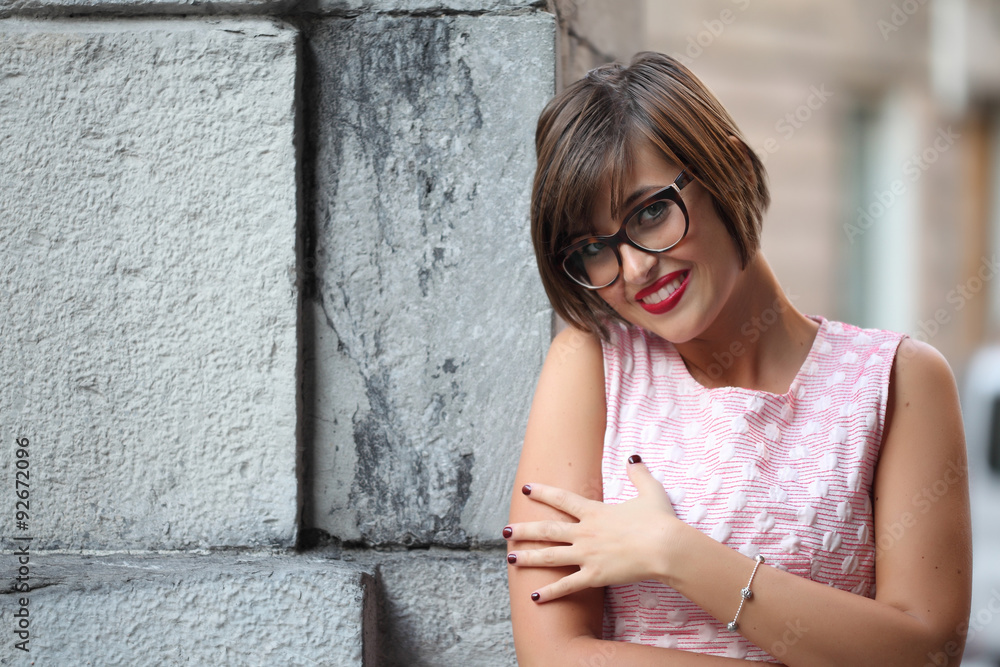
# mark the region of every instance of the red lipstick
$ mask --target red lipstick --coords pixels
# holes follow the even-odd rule
[[[652,314],[663,314],[673,309],[679,302],[690,280],[690,271],[683,270],[670,273],[662,277],[649,286],[639,291],[634,297],[636,301],[643,309]],[[657,292],[683,274],[683,280],[677,289],[672,294],[662,301],[655,304],[646,304],[642,299]]]

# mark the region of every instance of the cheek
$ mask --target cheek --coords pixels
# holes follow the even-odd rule
[[[636,310],[638,307],[631,303],[627,300],[623,289],[616,289],[617,284],[597,291],[602,301],[613,311],[626,320],[635,324]]]
[[[698,197],[689,208],[690,226],[688,235],[703,238],[715,245],[709,246],[719,251],[724,248],[727,252],[731,247],[735,254],[736,245],[729,233],[723,221],[723,214],[718,210],[712,197],[706,193],[699,193]]]
[[[619,306],[624,303],[624,295],[621,289],[621,277],[615,284],[608,287],[596,290],[599,297],[610,307],[617,310]]]
[[[716,218],[705,223],[700,230],[695,244],[698,248],[701,261],[711,265],[714,273],[737,276],[741,271],[738,248],[736,243],[722,222]]]

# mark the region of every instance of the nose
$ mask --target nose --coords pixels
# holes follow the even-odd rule
[[[651,273],[657,262],[657,258],[655,254],[643,251],[626,244],[621,244],[618,249],[621,256],[623,277],[626,282],[637,284],[642,284],[648,282]]]

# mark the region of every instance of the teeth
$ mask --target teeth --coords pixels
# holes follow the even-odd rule
[[[666,285],[656,292],[642,299],[643,302],[649,305],[654,305],[661,302],[666,299],[681,285],[683,276],[680,276]]]

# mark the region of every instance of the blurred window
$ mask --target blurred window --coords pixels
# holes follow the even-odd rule
[[[988,185],[988,193],[990,250],[993,258],[1000,258],[1000,105],[995,105],[988,114],[990,121],[988,125],[989,160],[987,181]],[[993,285],[989,285],[987,298],[989,299],[988,330],[994,337],[1000,334],[1000,290]]]
[[[1000,474],[1000,397],[995,397],[993,401],[989,435],[989,441],[988,460],[991,471],[996,474]]]
[[[848,129],[854,146],[848,159],[850,173],[847,181],[853,206],[844,225],[849,269],[844,308],[849,320],[862,326],[910,332],[916,319],[916,294],[919,277],[916,268],[918,264],[921,188],[930,187],[930,179],[925,179],[923,165],[913,162],[912,156],[919,153],[917,117],[905,94],[891,91],[878,100],[859,104]]]

